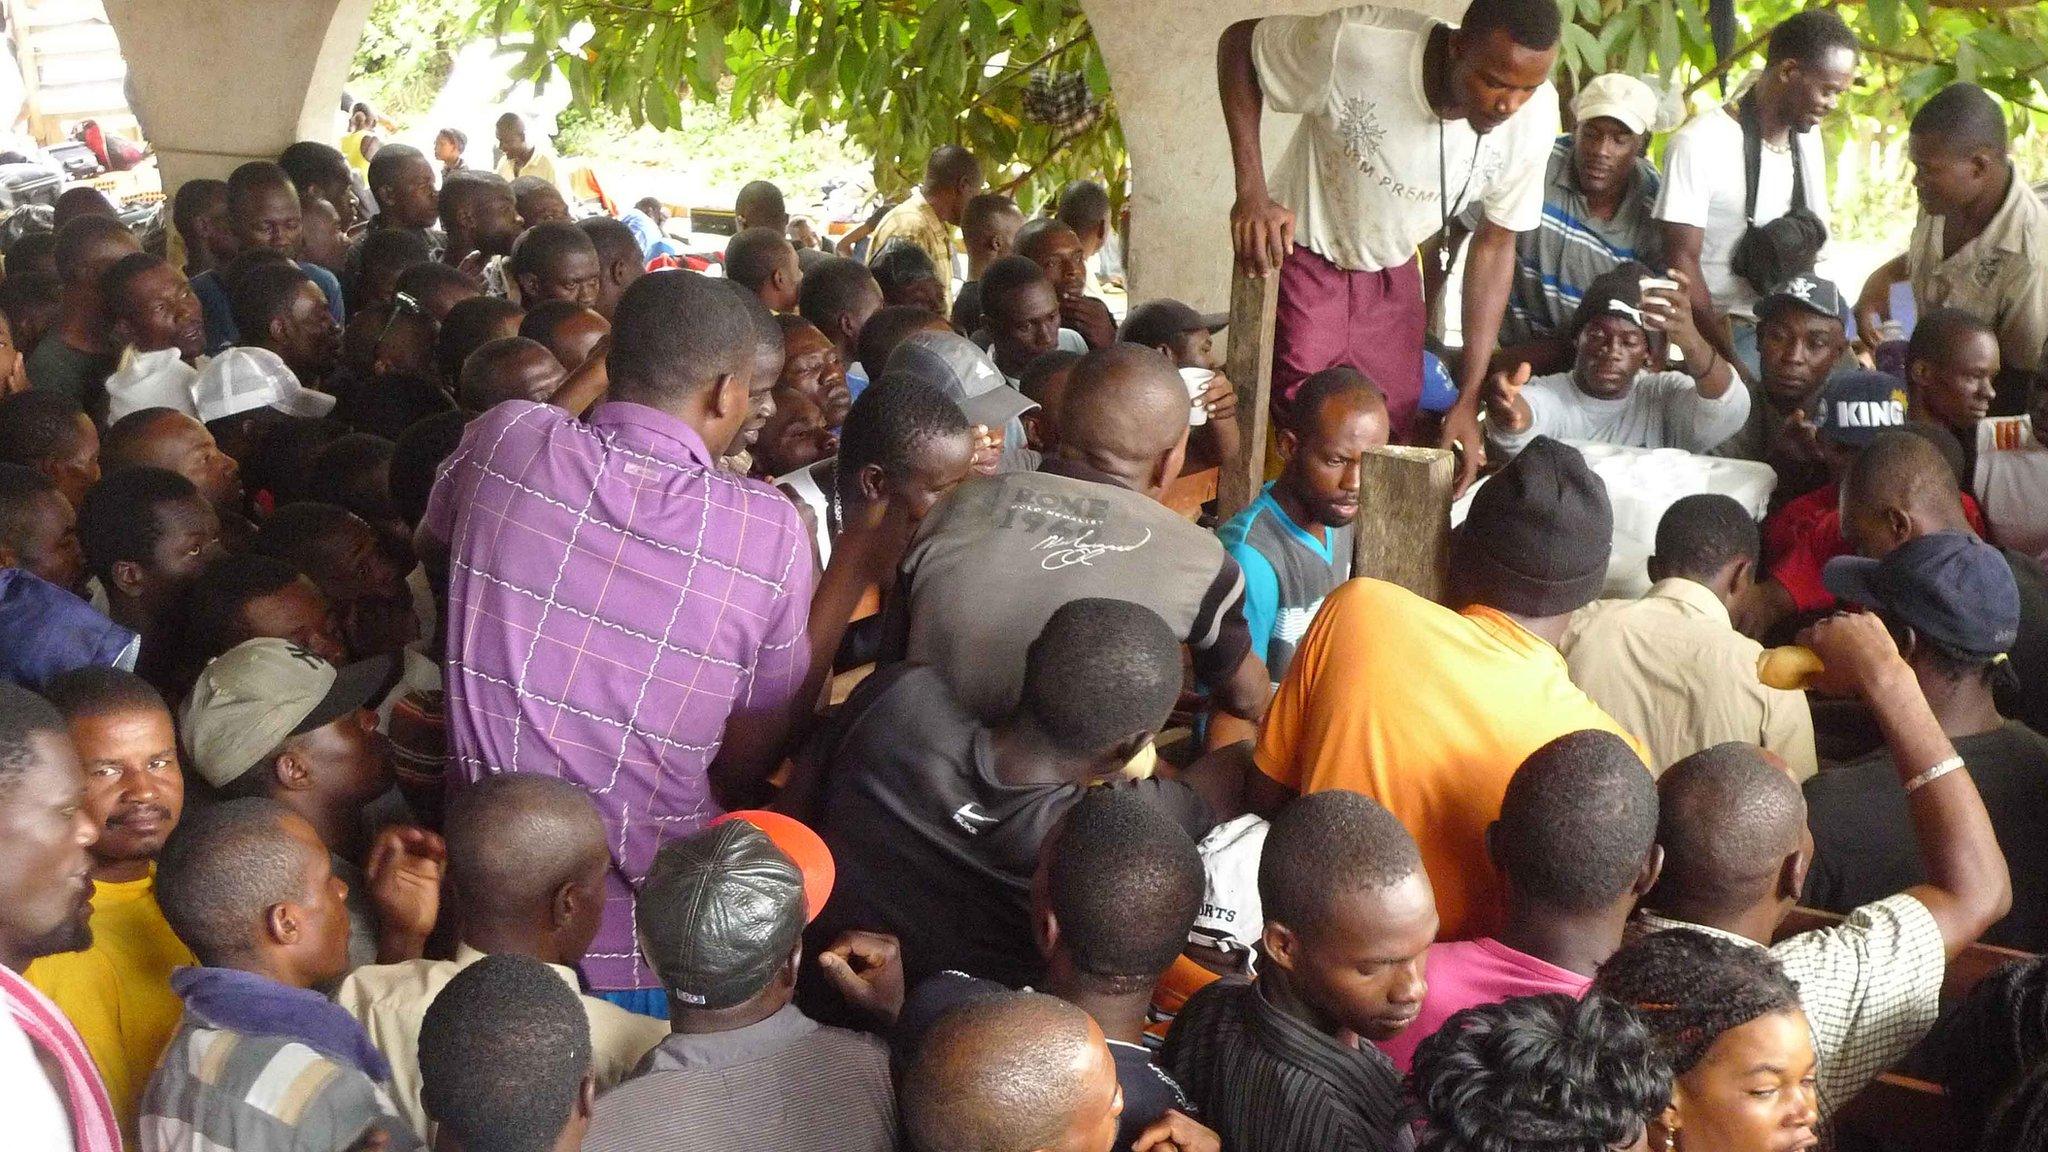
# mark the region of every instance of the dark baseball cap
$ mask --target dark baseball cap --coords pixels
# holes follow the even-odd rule
[[[681,1004],[713,1010],[734,1007],[760,992],[788,959],[805,926],[806,880],[799,866],[761,829],[742,819],[713,825],[661,845],[636,898],[635,910],[642,950],[670,996]]]
[[[1613,536],[1612,510],[1605,486],[1577,450],[1545,435],[1536,438],[1474,494],[1467,517],[1452,538],[1453,579],[1462,591],[1490,607],[1528,617],[1563,615],[1597,599],[1604,585]]]
[[[882,380],[901,375],[920,379],[940,389],[958,404],[970,422],[994,429],[1003,427],[1010,419],[1039,406],[1007,383],[1006,377],[983,350],[965,338],[949,332],[921,331],[911,334],[890,355],[881,375]]]
[[[1920,536],[1900,546],[1880,560],[1845,555],[1829,561],[1822,572],[1825,586],[1836,598],[1884,613],[1940,647],[1962,655],[1991,659],[2009,651],[2017,639],[2020,611],[2019,594],[2009,561],[1995,548],[1969,533],[1949,531]]]
[[[1119,341],[1154,347],[1168,344],[1183,334],[1199,331],[1216,332],[1228,326],[1228,313],[1201,314],[1185,303],[1172,299],[1159,299],[1136,306],[1130,310],[1119,329],[1118,336]]]
[[[1818,315],[1846,321],[1848,313],[1839,289],[1832,281],[1810,274],[1801,274],[1790,278],[1767,293],[1754,307],[1754,315],[1761,322],[1786,307],[1796,307]]]
[[[1601,274],[1587,285],[1572,321],[1572,330],[1576,333],[1598,316],[1615,315],[1629,320],[1641,328],[1646,327],[1641,305],[1641,280],[1656,276],[1648,267],[1637,261],[1627,261]]]
[[[1827,441],[1856,449],[1866,447],[1879,433],[1905,426],[1908,400],[1907,388],[1903,380],[1885,373],[1863,370],[1839,372],[1828,378],[1813,402],[1812,420],[1819,436]]]

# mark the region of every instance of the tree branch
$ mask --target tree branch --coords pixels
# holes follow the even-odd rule
[[[980,106],[998,91],[1021,76],[1027,76],[1038,67],[1092,36],[1092,30],[1085,31],[1052,48],[1029,63],[1004,70],[1003,74],[984,88],[962,109],[963,113]]]
[[[1086,121],[1054,142],[1050,148],[1024,172],[994,191],[1009,195],[1033,178],[1072,144],[1102,123],[1102,114],[1099,110]]]

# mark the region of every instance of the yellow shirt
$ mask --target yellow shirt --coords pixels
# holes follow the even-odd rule
[[[1659,773],[1689,754],[1728,741],[1759,745],[1780,755],[1802,782],[1817,773],[1812,720],[1805,694],[1767,687],[1756,675],[1762,645],[1736,631],[1721,600],[1704,585],[1680,577],[1659,581],[1639,600],[1600,600],[1576,612],[1560,647],[1574,682],[1621,723],[1641,734],[1651,750],[1650,768]]]
[[[126,882],[96,881],[90,922],[94,941],[86,950],[42,957],[29,964],[24,976],[63,1010],[79,1032],[103,1078],[128,1148],[135,1148],[139,1104],[152,1072],[178,1025],[184,1006],[168,983],[173,968],[197,964],[195,958],[171,930],[153,894],[154,870],[148,878]]]
[[[535,144],[527,160],[522,164],[516,164],[508,157],[501,157],[496,169],[497,173],[508,181],[527,176],[537,177],[555,185],[559,190],[562,186],[557,174],[555,158],[543,145]]]
[[[913,190],[909,198],[886,213],[869,239],[870,263],[893,240],[905,240],[926,252],[932,259],[948,303],[952,300],[953,252],[950,227],[937,214],[924,197],[921,188]]]
[[[1644,747],[1571,683],[1559,652],[1502,613],[1479,606],[1455,613],[1393,584],[1359,577],[1329,595],[1301,642],[1269,709],[1256,750],[1256,764],[1270,779],[1303,793],[1342,788],[1369,795],[1398,817],[1416,841],[1435,892],[1442,941],[1493,935],[1504,925],[1504,894],[1483,842],[1486,827],[1497,818],[1509,779],[1529,755],[1558,736],[1587,728],[1616,732],[1642,756]]]
[[[466,945],[459,945],[453,960],[420,960],[356,968],[335,991],[334,1001],[356,1018],[391,1065],[391,1097],[424,1141],[432,1141],[422,1100],[418,1045],[424,1015],[442,989],[459,972],[485,955]],[[586,996],[582,998],[589,1018],[593,1048],[593,1070],[600,1092],[610,1089],[630,1074],[643,1056],[670,1034],[666,1023],[630,1012],[606,1001]],[[554,969],[573,989],[578,984],[574,970],[554,965]]]

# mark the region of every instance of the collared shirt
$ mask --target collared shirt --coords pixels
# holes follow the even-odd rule
[[[1818,1107],[1824,1121],[1898,1061],[1930,1030],[1937,1016],[1946,962],[1942,933],[1932,914],[1918,899],[1902,893],[1851,911],[1837,926],[1798,933],[1768,948],[1795,984],[1812,1031],[1817,1059]],[[1671,919],[1640,909],[1630,927],[1634,936],[1683,927],[1754,947],[1762,947],[1745,937],[1711,927]]]
[[[1572,159],[1573,138],[1568,134],[1556,140],[1547,163],[1541,222],[1537,227],[1517,235],[1515,277],[1501,326],[1500,343],[1504,346],[1568,332],[1583,294],[1594,279],[1620,264],[1635,259],[1654,269],[1662,269],[1661,236],[1652,212],[1661,190],[1662,177],[1645,157],[1635,160],[1630,181],[1613,217],[1603,221],[1592,214],[1578,184]],[[1476,230],[1478,222],[1468,210],[1468,228]]]
[[[2008,163],[2008,190],[2003,203],[1981,232],[1944,258],[1945,217],[1920,213],[1912,235],[1907,258],[1915,304],[1922,314],[1937,307],[1959,307],[1991,322],[1997,330],[2003,368],[2031,372],[2041,365],[2044,341],[2048,341],[2048,207]]]
[[[729,718],[739,712],[775,715],[788,711],[807,671],[811,652],[805,630],[814,577],[809,543],[795,508],[769,485],[721,471],[694,428],[650,407],[615,401],[597,406],[586,423],[551,405],[509,401],[471,422],[434,488],[421,529],[450,548],[446,705],[452,774],[466,782],[500,771],[555,775],[587,788],[608,825],[611,856],[602,926],[584,965],[592,986],[605,990],[660,987],[638,951],[633,914],[634,893],[662,839],[688,834],[719,813],[706,776]]]
[[[968,710],[983,721],[994,721],[1013,710],[1022,692],[1026,651],[1056,610],[1075,599],[1102,597],[1129,601],[1153,609],[1192,650],[1196,680],[1207,689],[1217,687],[1239,667],[1252,646],[1242,612],[1244,578],[1215,535],[1107,475],[1068,460],[1044,461],[1039,471],[970,479],[927,515],[900,568],[899,586],[885,609],[884,658],[906,658],[936,667]]]
[[[531,151],[525,162],[516,164],[509,156],[501,157],[496,167],[497,174],[509,181],[522,177],[530,176],[545,180],[559,189],[563,186],[558,177],[556,158],[547,144],[542,141],[532,141]]]
[[[932,260],[949,306],[952,296],[953,261],[954,251],[950,227],[930,205],[921,187],[913,189],[908,198],[886,213],[870,237],[868,250],[870,262],[881,254],[892,241],[903,240],[924,251]]]
[[[1266,665],[1273,684],[1281,681],[1297,645],[1329,593],[1351,577],[1356,524],[1331,529],[1319,526],[1313,533],[1299,526],[1273,497],[1274,482],[1267,482],[1255,501],[1217,530],[1221,542],[1243,572],[1246,584],[1245,613],[1253,650]]]
[[[1485,827],[1497,818],[1509,780],[1529,755],[1558,736],[1588,728],[1618,733],[1643,757],[1642,745],[1572,683],[1559,651],[1502,613],[1480,605],[1456,613],[1394,584],[1357,577],[1330,595],[1304,638],[1264,720],[1255,754],[1255,765],[1275,782],[1302,793],[1340,788],[1361,792],[1387,807],[1414,836],[1434,888],[1440,919],[1439,939],[1456,940],[1498,933],[1505,920],[1504,892],[1484,846]]]
[[[133,1147],[139,1103],[150,1076],[179,1023],[184,1006],[169,984],[172,969],[197,963],[188,948],[173,934],[154,896],[154,865],[149,875],[137,881],[95,881],[91,915],[92,943],[85,950],[42,956],[30,964],[23,975],[61,1009],[77,1029],[100,1072],[126,1141]]]
[[[1757,667],[1762,645],[1734,630],[1727,607],[1709,588],[1687,578],[1659,580],[1640,600],[1601,600],[1575,612],[1560,647],[1574,682],[1626,728],[1642,737],[1651,752],[1650,767],[1659,773],[1688,754],[1728,741],[1762,745],[1785,759],[1798,780],[1813,776],[1817,769],[1811,713],[1803,693],[1770,688],[1758,680]]]
[[[422,1099],[418,1047],[423,1017],[439,993],[455,975],[486,955],[463,943],[452,960],[419,960],[360,968],[348,976],[336,991],[333,999],[359,1021],[391,1066],[391,1092],[398,1108],[424,1140],[433,1140]],[[593,1051],[593,1072],[601,1093],[625,1079],[644,1056],[670,1033],[664,1022],[633,1013],[598,998],[583,996],[582,1001],[589,1019]],[[575,970],[552,964],[551,969],[573,989],[579,984]]]
[[[895,1105],[886,1047],[872,1036],[817,1024],[790,1004],[760,1022],[730,1031],[671,1035],[650,1052],[634,1075],[599,1101],[584,1142],[585,1152],[639,1152],[646,1149],[716,1149],[720,1152],[894,1152],[897,1136]]]
[[[1161,1054],[1161,1062],[1196,1102],[1204,1120],[1234,1152],[1382,1152],[1413,1147],[1412,1132],[1402,1120],[1401,1079],[1387,1057],[1371,1044],[1346,1045],[1275,1007],[1256,983],[1222,980],[1208,986],[1189,1000],[1178,1015]]]

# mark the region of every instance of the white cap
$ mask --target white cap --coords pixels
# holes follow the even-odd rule
[[[179,350],[174,347],[146,353],[131,347],[124,352],[120,365],[105,383],[109,404],[107,420],[110,425],[132,412],[153,408],[169,408],[189,416],[197,416],[194,388],[198,371],[183,361]]]
[[[195,385],[197,416],[203,423],[263,407],[303,419],[328,416],[337,402],[333,396],[306,389],[275,351],[255,347],[230,347],[211,360],[200,372]]]
[[[1617,120],[1630,131],[1638,134],[1650,132],[1660,120],[1660,96],[1649,84],[1633,76],[1621,73],[1609,73],[1593,77],[1579,92],[1573,103],[1574,114],[1578,123],[1601,117]]]
[[[1205,893],[1189,936],[1190,942],[1224,950],[1250,952],[1263,936],[1264,920],[1257,881],[1263,847],[1270,824],[1263,818],[1247,814],[1211,829],[1197,845],[1205,870]]]

